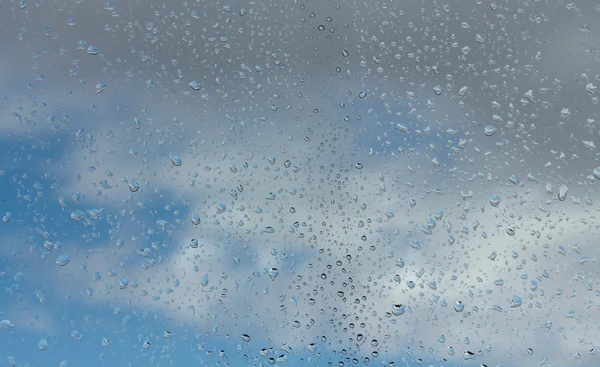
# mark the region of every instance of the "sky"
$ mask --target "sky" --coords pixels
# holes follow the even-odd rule
[[[0,366],[32,366],[303,365],[462,366],[598,365],[600,296],[597,210],[600,174],[597,147],[599,5],[594,2],[527,1],[361,2],[350,1],[222,2],[48,2],[0,1],[0,216]]]

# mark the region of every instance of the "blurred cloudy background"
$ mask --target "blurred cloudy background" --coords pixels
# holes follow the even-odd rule
[[[0,364],[5,365],[243,365],[424,365],[505,366],[598,364],[600,296],[597,233],[598,118],[599,6],[590,0],[569,4],[557,1],[381,2],[322,1],[248,2],[69,2],[0,1],[0,148],[0,255]],[[455,311],[456,301],[464,305],[462,312]]]

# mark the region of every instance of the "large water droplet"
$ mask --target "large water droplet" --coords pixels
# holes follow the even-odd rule
[[[205,274],[202,278],[200,284],[204,287],[206,287],[208,285],[209,281],[208,274]]]

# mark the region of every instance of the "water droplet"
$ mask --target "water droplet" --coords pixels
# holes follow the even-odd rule
[[[97,93],[99,93],[105,90],[107,86],[107,84],[100,82],[98,82],[95,88]]]
[[[138,191],[140,187],[135,179],[131,179],[128,183],[130,191],[133,192],[134,192]]]
[[[358,169],[362,169],[363,167],[364,166],[360,163],[355,163],[355,168]]]
[[[318,28],[319,31],[324,31],[325,30],[325,26],[323,25],[319,25]]]
[[[393,278],[395,282],[400,283],[401,281],[401,276],[399,274],[395,274]]]
[[[71,259],[69,255],[63,254],[64,255],[60,255],[56,261],[56,264],[59,266],[64,266],[70,263]]]
[[[461,312],[464,310],[464,304],[460,301],[456,301],[454,307],[454,309],[455,311],[460,313]]]
[[[276,268],[270,268],[267,273],[269,277],[270,277],[272,281],[279,275],[279,270]]]
[[[3,217],[3,222],[6,223],[12,219],[12,214],[10,212],[6,212],[4,216]]]
[[[508,179],[509,181],[515,185],[520,185],[521,183],[521,182],[518,176],[514,175],[511,175]]]
[[[97,47],[92,45],[87,48],[87,53],[91,55],[97,55],[100,51],[101,50]]]
[[[484,135],[488,136],[492,136],[497,130],[497,128],[495,126],[489,125],[484,128]]]
[[[392,314],[396,316],[400,316],[400,315],[404,314],[406,308],[405,305],[401,304],[396,304],[392,305]]]
[[[495,195],[490,197],[490,204],[494,207],[498,207],[501,201],[501,198],[499,196]]]
[[[200,217],[198,211],[194,211],[192,214],[191,219],[192,224],[196,225],[200,224]]]
[[[175,155],[169,155],[169,157],[173,166],[181,166],[182,164],[181,158],[179,156]]]
[[[201,89],[202,87],[202,86],[199,82],[195,81],[193,81],[188,84],[190,87],[192,89],[197,91]]]
[[[251,338],[250,337],[248,334],[242,334],[241,338],[246,342],[249,342]]]
[[[463,354],[463,358],[466,360],[471,360],[476,358],[476,354],[470,351],[465,351]]]
[[[516,308],[521,306],[522,304],[522,299],[518,296],[514,295],[510,305],[510,308]]]
[[[567,186],[563,185],[561,185],[559,189],[558,198],[560,201],[564,201],[566,198],[568,191],[569,190]]]
[[[205,274],[202,278],[200,282],[200,284],[204,287],[206,287],[208,285],[209,281],[208,274]]]
[[[361,98],[361,99],[366,97],[367,96],[367,92],[365,91],[361,91],[359,94],[359,98]]]
[[[7,319],[0,321],[0,327],[10,330],[12,330],[14,328],[14,324],[9,320],[5,320]]]
[[[46,339],[44,338],[42,338],[38,343],[38,348],[40,351],[44,351],[48,349],[48,343]]]
[[[189,243],[189,247],[194,248],[198,248],[198,240],[196,238],[192,238],[194,239],[191,239]]]

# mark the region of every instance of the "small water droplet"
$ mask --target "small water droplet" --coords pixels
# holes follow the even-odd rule
[[[96,92],[99,93],[105,90],[107,86],[107,84],[100,82],[99,81],[96,85]]]
[[[454,309],[455,311],[460,313],[461,312],[464,310],[464,304],[460,301],[456,301],[454,307]]]
[[[12,219],[12,214],[10,212],[6,212],[4,216],[3,217],[3,222],[6,223]]]
[[[173,166],[181,166],[182,164],[181,158],[179,156],[175,155],[169,155],[169,157]]]
[[[267,273],[269,274],[267,275],[271,278],[272,282],[279,274],[279,270],[276,268],[270,268]]]
[[[194,211],[192,214],[191,219],[192,224],[196,225],[200,224],[200,217],[198,211]]]
[[[208,274],[205,274],[202,278],[200,282],[200,284],[203,286],[201,287],[206,287],[209,283],[209,281]]]
[[[495,126],[489,125],[484,128],[484,135],[488,136],[492,136],[497,130],[497,128]]]
[[[568,191],[569,190],[567,186],[563,185],[561,185],[559,189],[558,198],[560,201],[564,201],[566,198]]]
[[[139,185],[135,179],[131,179],[128,183],[130,191],[133,192],[135,192],[139,190]]]
[[[518,176],[514,175],[511,175],[508,179],[509,181],[515,185],[520,185],[521,183],[521,182]]]
[[[514,295],[510,305],[511,308],[516,308],[521,306],[522,304],[522,299],[518,296]]]
[[[392,314],[396,316],[398,316],[402,315],[405,311],[406,308],[405,305],[401,304],[394,304],[392,307]]]
[[[91,55],[97,55],[100,51],[101,50],[97,47],[92,45],[87,48],[87,53]]]
[[[38,348],[40,351],[44,351],[48,349],[48,343],[46,339],[44,338],[42,338],[38,343]]]
[[[69,255],[64,254],[62,255],[61,255],[57,258],[56,263],[59,266],[64,266],[70,263],[71,259]]]
[[[494,207],[498,207],[501,201],[501,198],[499,196],[495,195],[490,197],[490,204]]]
[[[201,89],[202,87],[202,86],[199,82],[195,81],[193,81],[188,84],[190,87],[192,89],[197,91]]]

